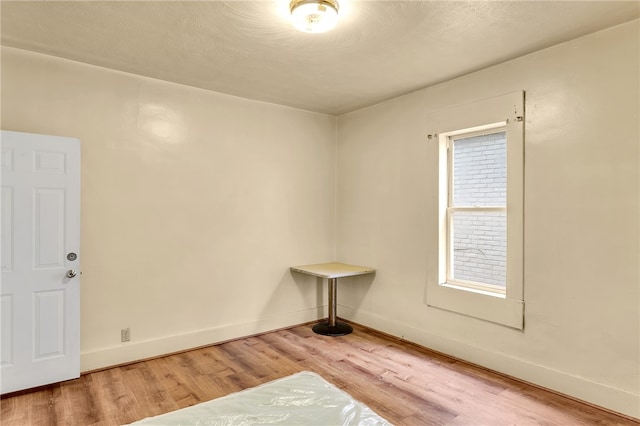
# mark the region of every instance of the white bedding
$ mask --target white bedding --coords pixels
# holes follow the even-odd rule
[[[315,425],[322,426],[355,425],[391,425],[387,421],[361,402],[355,400],[348,394],[325,380],[317,374],[310,372],[302,372],[255,387],[169,413],[144,419],[132,424],[159,425],[205,425],[228,426],[263,425]]]

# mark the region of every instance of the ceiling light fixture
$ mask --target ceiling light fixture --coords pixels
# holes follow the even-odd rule
[[[292,0],[290,4],[290,9],[293,25],[300,31],[311,33],[320,33],[328,31],[334,28],[337,22],[338,16],[338,4],[337,0]]]

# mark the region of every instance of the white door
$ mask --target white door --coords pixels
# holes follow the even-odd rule
[[[0,135],[2,180],[1,185],[1,252],[0,315],[1,344],[0,351],[0,394],[79,377],[80,365],[80,145],[77,139],[3,131]]]

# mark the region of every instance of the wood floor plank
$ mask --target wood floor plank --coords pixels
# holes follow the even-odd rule
[[[78,379],[51,386],[52,387],[60,386],[64,399],[56,404],[61,404],[61,408],[58,412],[56,418],[49,417],[42,420],[47,420],[50,425],[62,424],[79,425],[97,424],[103,419],[107,418],[101,407],[102,402],[96,393],[98,386],[95,380],[96,375],[84,375]],[[73,416],[68,415],[73,411]]]
[[[491,426],[508,425],[615,426],[640,426],[640,422],[632,420],[428,350],[357,325],[352,335],[337,337],[320,336],[312,332],[310,325],[302,325],[191,351],[86,374],[77,379],[32,390],[3,396],[0,402],[0,420],[3,426],[110,425],[124,424],[196,404],[261,384],[305,370],[315,372],[396,425]]]
[[[123,376],[130,390],[135,390],[133,393],[138,405],[137,410],[138,415],[132,418],[141,418],[149,416],[157,415],[178,409],[179,407],[169,396],[167,390],[152,369],[152,365],[148,362],[143,362],[125,366],[119,367],[123,372]]]

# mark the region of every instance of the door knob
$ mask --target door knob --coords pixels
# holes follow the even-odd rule
[[[68,270],[66,274],[66,277],[70,278],[74,278],[77,274],[75,270]]]

